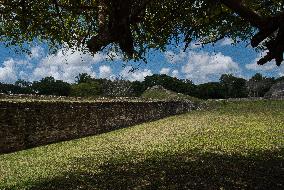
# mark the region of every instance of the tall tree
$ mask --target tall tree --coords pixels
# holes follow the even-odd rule
[[[85,83],[81,82],[81,83],[71,85],[71,90],[70,94],[71,96],[84,97],[95,97],[101,95],[102,91],[102,89],[101,85],[97,82],[93,81],[94,82],[89,82]]]
[[[75,77],[75,81],[77,84],[84,83],[89,83],[93,81],[92,77],[88,74],[86,73],[80,73],[79,75]]]
[[[203,99],[224,99],[226,96],[226,90],[223,85],[222,85],[218,82],[208,82],[210,83],[199,84],[197,87],[197,97]]]
[[[61,80],[55,80],[51,75],[50,77],[46,77],[38,81],[33,82],[32,87],[32,88],[37,94],[44,95],[51,95],[64,96],[68,96],[70,93],[71,88],[69,83],[65,82]]]
[[[245,79],[236,77],[230,74],[223,74],[220,78],[220,83],[223,87],[225,93],[224,94],[225,98],[242,98],[247,97],[248,94],[246,86],[246,82],[247,82]]]
[[[33,92],[32,88],[32,84],[31,82],[20,79],[18,79],[15,83],[14,85],[16,90],[18,91],[12,93],[16,94],[32,94]]]
[[[193,96],[194,94],[195,96],[196,86],[189,80],[183,80],[173,77],[163,74],[155,74],[151,76],[146,76],[144,82],[143,82],[146,88],[151,87],[156,85],[160,85],[164,87],[165,89],[173,91],[179,93],[181,93]]]
[[[114,47],[118,47],[130,58],[142,58],[150,48],[165,50],[166,46],[174,41],[178,44],[183,41],[186,48],[192,40],[198,40],[203,44],[214,42],[225,37],[229,37],[235,40],[251,40],[252,47],[263,47],[268,53],[257,62],[262,65],[274,59],[279,66],[283,60],[284,43],[284,0],[165,0],[49,0],[42,1],[36,0],[0,0],[0,40],[5,41],[7,45],[26,45],[26,42],[33,42],[35,38],[49,43],[52,50],[66,44],[70,47],[83,49],[95,53],[105,48],[110,44],[115,44]]]
[[[271,87],[274,83],[275,79],[273,78],[265,77],[260,74],[261,73],[256,73],[255,75],[251,77],[252,78],[247,81],[247,87],[249,92],[249,96],[254,97],[262,97],[264,96],[266,92],[268,92]]]

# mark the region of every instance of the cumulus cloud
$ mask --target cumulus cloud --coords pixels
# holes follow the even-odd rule
[[[164,74],[168,75],[171,69],[169,68],[163,68],[160,70],[160,74]]]
[[[273,70],[277,68],[276,64],[274,63],[276,62],[270,62],[266,64],[261,66],[257,64],[257,60],[255,60],[255,61],[249,64],[247,64],[245,65],[246,69],[254,71],[263,72],[265,72]]]
[[[33,80],[38,80],[45,77],[49,76],[53,76],[56,80],[63,80],[69,82],[74,82],[76,76],[80,73],[87,73],[93,77],[97,74],[93,70],[92,65],[104,60],[104,56],[100,54],[92,55],[87,53],[83,54],[82,52],[69,49],[67,50],[63,49],[59,51],[54,55],[48,55],[42,59],[34,70],[32,74],[33,76]]]
[[[219,52],[220,53],[215,54],[201,51],[201,52],[190,51],[188,55],[188,62],[182,67],[182,71],[185,75],[185,77],[192,80],[193,82],[198,83],[203,83],[215,80],[218,80],[221,75],[227,73],[233,74],[237,76],[240,76],[241,72],[241,70],[238,63],[234,62],[231,57],[223,55],[223,54]]]
[[[179,71],[177,70],[173,70],[172,73],[172,77],[174,77],[178,78],[179,76]]]
[[[202,48],[202,43],[200,42],[194,42],[196,43],[191,43],[190,46],[191,50],[192,49]]]
[[[23,71],[19,73],[20,69],[23,67],[30,67],[30,63],[24,60],[15,60],[11,58],[2,63],[2,67],[0,67],[0,82],[10,83],[14,83],[18,78],[24,78],[24,74],[25,74]]]
[[[108,52],[108,54],[106,55],[106,59],[110,60],[111,61],[115,61],[122,60],[122,55],[120,53],[112,51]]]
[[[13,81],[17,80],[17,75],[15,69],[15,61],[12,59],[5,61],[4,62],[2,67],[0,67],[0,81],[3,82],[15,82]]]
[[[230,38],[226,38],[224,39],[220,42],[220,46],[227,46],[233,44],[233,40]]]
[[[94,64],[107,60],[108,55],[98,53],[92,56],[90,53],[84,53],[75,50],[63,48],[59,50],[56,54],[47,54],[43,48],[39,46],[31,48],[31,54],[22,57],[18,60],[11,58],[1,63],[0,64],[0,82],[13,83],[18,79],[22,79],[30,81],[39,80],[45,77],[52,76],[56,79],[65,81],[71,83],[75,81],[75,77],[80,73],[86,73],[94,77],[97,75],[93,68]],[[110,74],[111,70],[103,66],[100,70],[100,74],[104,76]]]
[[[153,75],[152,71],[148,69],[147,69],[132,71],[133,68],[130,66],[128,66],[126,67],[122,70],[120,74],[121,78],[131,81],[143,81],[146,76],[150,76]]]
[[[260,73],[264,75],[268,75],[270,73],[275,73],[276,75],[283,76],[284,71],[284,67],[283,63],[279,68],[276,64],[275,60],[269,62],[263,65],[259,65],[258,66],[257,61],[266,54],[266,52],[262,52],[264,53],[259,53],[255,59],[250,63],[245,65],[245,67],[246,69]]]
[[[177,63],[183,62],[185,59],[187,55],[184,51],[180,51],[179,53],[175,53],[172,51],[167,51],[166,53],[165,51],[165,56],[166,60],[170,63],[176,64]]]
[[[30,60],[33,59],[37,59],[41,58],[45,56],[45,53],[43,48],[39,46],[34,46],[36,47],[32,47],[31,50],[31,54],[30,54],[26,57]]]
[[[112,71],[111,67],[106,65],[103,65],[99,67],[99,77],[102,78],[110,78],[112,75]]]
[[[176,70],[171,71],[171,68],[163,68],[160,70],[160,74],[166,74],[166,75],[178,78],[179,76],[179,71],[175,69]]]

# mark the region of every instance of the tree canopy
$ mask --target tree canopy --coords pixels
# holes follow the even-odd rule
[[[143,81],[130,81],[118,79],[114,80],[92,78],[91,76],[86,73],[81,73],[75,78],[77,79],[76,83],[68,83],[61,80],[56,80],[52,77],[45,77],[38,81],[30,82],[23,80],[19,80],[12,84],[0,83],[0,93],[9,94],[23,94],[63,96],[96,98],[101,97],[153,97],[157,95],[157,97],[161,98],[168,94],[158,87],[160,87],[180,95],[176,98],[191,97],[196,97],[202,99],[214,99],[235,98],[258,97],[272,96],[272,94],[267,92],[273,91],[272,86],[276,86],[276,90],[281,89],[281,85],[284,81],[284,77],[274,78],[265,77],[258,73],[253,76],[248,80],[234,76],[230,74],[224,74],[220,77],[219,82],[211,82],[200,84],[195,84],[188,80],[183,80],[162,74],[155,74],[151,76],[147,76]],[[80,78],[89,80],[78,80]],[[150,88],[150,92],[146,90]]]
[[[284,40],[284,0],[164,0],[47,0],[43,1],[35,0],[0,0],[0,40],[8,46],[22,46],[37,39],[48,43],[51,49],[55,50],[63,45],[73,48],[78,48],[95,53],[104,49],[108,51],[122,51],[126,57],[135,59],[143,58],[150,48],[165,50],[168,45],[173,43],[177,45],[184,44],[185,50],[191,41],[198,41],[202,44],[213,43],[225,37],[231,38],[235,41],[251,41],[252,47],[259,47],[268,53],[259,60],[257,64],[264,64],[275,59],[277,66],[283,62]]]

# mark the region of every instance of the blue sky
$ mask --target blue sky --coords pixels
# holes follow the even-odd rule
[[[56,79],[66,81],[71,83],[74,82],[76,76],[80,73],[87,73],[97,78],[115,78],[117,77],[133,81],[136,80],[143,80],[145,76],[151,75],[157,73],[165,74],[184,79],[190,79],[197,84],[212,81],[217,81],[223,73],[230,73],[234,75],[248,79],[258,72],[266,76],[280,77],[284,75],[284,66],[277,67],[274,62],[269,63],[264,66],[257,66],[256,62],[262,54],[243,43],[235,45],[231,45],[232,41],[229,39],[224,39],[214,45],[208,45],[202,48],[195,42],[183,53],[183,45],[177,48],[169,47],[167,52],[151,51],[147,57],[148,63],[140,62],[123,62],[120,56],[116,55],[111,61],[105,53],[99,53],[94,56],[77,52],[72,53],[69,49],[60,49],[57,54],[49,55],[45,46],[37,45],[31,49],[32,55],[17,54],[11,49],[7,48],[2,44],[0,44],[0,82],[13,83],[18,79],[22,79],[30,81],[39,80],[44,77],[48,76],[52,76]],[[134,71],[130,72],[132,67],[138,68]]]

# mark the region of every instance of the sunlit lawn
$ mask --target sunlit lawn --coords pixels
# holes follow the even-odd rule
[[[41,147],[5,155],[0,155],[0,189],[117,189],[284,189],[284,101],[259,101],[255,102],[248,102],[222,103],[214,109],[193,112],[131,127],[100,135]]]

